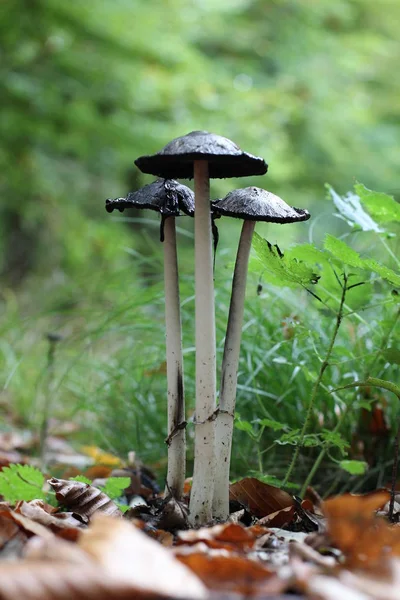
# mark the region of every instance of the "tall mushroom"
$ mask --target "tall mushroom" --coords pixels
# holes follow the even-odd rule
[[[180,214],[180,209],[189,216],[194,216],[194,201],[193,192],[187,187],[173,180],[158,180],[125,197],[106,201],[106,211],[111,212],[115,209],[122,211],[126,208],[145,208],[158,211],[161,215],[160,237],[164,244],[165,317],[166,321],[166,351],[167,373],[168,403],[168,461],[167,490],[171,492],[175,498],[180,499],[182,495],[185,476],[186,456],[185,417],[182,344],[178,271],[176,240],[175,217]]]
[[[256,187],[249,187],[242,189],[234,190],[223,199],[212,203],[214,214],[218,216],[228,216],[244,220],[235,264],[230,305],[222,366],[219,402],[219,409],[216,420],[216,446],[217,466],[213,505],[213,513],[215,518],[226,519],[229,515],[229,478],[231,451],[239,358],[249,255],[256,221],[264,221],[282,224],[308,220],[310,216],[307,210],[289,207],[282,199],[267,191]]]
[[[214,423],[216,404],[216,355],[212,241],[209,188],[209,179],[261,175],[267,172],[267,165],[263,159],[243,152],[236,144],[224,137],[203,131],[195,131],[169,142],[158,154],[138,158],[135,163],[143,172],[167,178],[194,178],[195,194],[195,268],[196,376],[195,451],[193,481],[190,504],[190,519],[193,524],[204,524],[212,519],[212,502],[215,474],[214,435]]]

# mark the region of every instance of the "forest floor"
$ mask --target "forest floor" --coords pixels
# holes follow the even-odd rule
[[[398,600],[400,596],[400,528],[397,523],[400,507],[395,501],[390,522],[390,492],[384,489],[363,495],[344,494],[322,501],[310,487],[304,500],[253,478],[247,478],[230,485],[230,517],[227,523],[213,523],[197,529],[190,528],[187,521],[190,480],[186,482],[184,498],[179,502],[171,497],[164,498],[151,472],[132,455],[127,464],[91,446],[78,454],[65,440],[65,431],[48,438],[46,460],[50,467],[41,470],[31,451],[37,442],[29,432],[2,433],[0,437],[0,490],[3,500],[0,504],[0,599],[5,600],[156,599],[208,599],[219,600],[261,598],[336,600]]]

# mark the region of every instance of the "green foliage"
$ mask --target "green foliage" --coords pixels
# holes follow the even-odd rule
[[[364,461],[352,460],[342,460],[339,464],[340,467],[347,472],[352,475],[363,475],[368,468],[368,464]]]
[[[110,497],[110,499],[115,499],[120,497],[125,489],[129,487],[131,481],[129,477],[109,477],[106,481],[105,485],[100,488],[106,495]]]
[[[46,500],[46,494],[43,492],[44,478],[43,474],[37,469],[29,465],[11,464],[10,466],[4,467],[0,473],[0,494],[4,497],[5,501],[10,502],[12,505],[21,500],[28,501],[35,499]]]
[[[395,201],[393,197],[381,192],[371,191],[361,184],[355,184],[355,190],[367,210],[378,223],[400,222],[400,205]]]
[[[253,246],[266,271],[270,274],[270,278],[276,285],[285,286],[293,286],[297,285],[306,286],[310,284],[314,284],[318,281],[318,276],[309,265],[295,258],[289,258],[283,255],[277,246],[273,247],[268,241],[264,240],[255,232],[254,237]]]
[[[6,502],[13,504],[19,501],[30,501],[36,499],[49,500],[48,495],[43,491],[44,479],[44,475],[36,468],[29,465],[13,464],[5,468],[0,472],[0,493]],[[130,477],[108,477],[105,485],[98,488],[112,500],[115,500],[121,497],[122,493],[130,484]],[[72,481],[77,481],[88,485],[92,485],[92,481],[88,478],[82,475],[78,475],[69,479]],[[128,511],[129,507],[117,502],[116,503],[122,512]]]
[[[92,485],[92,480],[82,475],[78,475],[73,477],[72,478],[71,476],[70,481],[78,481],[76,482],[84,483],[88,485]]]

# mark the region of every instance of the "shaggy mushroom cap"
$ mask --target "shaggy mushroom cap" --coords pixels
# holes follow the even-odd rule
[[[255,187],[248,187],[231,191],[225,198],[212,202],[212,209],[215,216],[228,216],[245,220],[260,221],[264,221],[282,224],[309,220],[310,214],[307,210],[291,207],[279,197],[263,189]]]
[[[266,174],[268,167],[263,159],[244,152],[232,141],[224,137],[204,131],[194,131],[186,135],[174,139],[160,151],[153,155],[139,157],[135,163],[142,172],[152,174],[160,177],[189,179],[193,178],[193,162],[201,159],[209,162],[209,178],[223,178],[240,177]]]
[[[121,212],[126,208],[134,208],[155,210],[165,216],[179,216],[181,210],[186,214],[190,216],[194,216],[194,195],[191,189],[173,180],[160,179],[147,185],[135,192],[129,193],[126,198],[106,199],[106,210],[111,213],[115,208]]]

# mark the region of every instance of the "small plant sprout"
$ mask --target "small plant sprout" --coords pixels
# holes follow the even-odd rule
[[[212,238],[209,179],[261,175],[267,172],[267,165],[263,159],[243,152],[236,144],[226,138],[203,131],[194,131],[182,137],[176,138],[155,155],[141,157],[134,162],[144,172],[163,177],[194,179],[195,195],[195,275],[196,373],[195,449],[193,481],[190,503],[190,519],[192,524],[204,524],[211,520],[216,458],[214,453],[216,396],[216,346],[213,271]]]
[[[286,204],[282,199],[267,191],[256,187],[250,187],[233,191],[223,199],[212,203],[215,216],[228,216],[244,220],[235,264],[228,320],[223,356],[219,402],[219,409],[216,420],[216,449],[217,465],[213,504],[213,514],[215,518],[227,519],[229,515],[229,473],[237,383],[237,379],[248,265],[253,233],[256,221],[264,221],[281,224],[307,220],[311,217],[307,210],[293,208]]]
[[[194,216],[194,203],[193,192],[187,187],[173,180],[158,180],[125,197],[106,201],[106,211],[111,212],[115,209],[122,211],[126,208],[145,208],[158,211],[161,215],[160,239],[164,244],[165,315],[166,323],[166,348],[168,403],[168,436],[166,440],[168,447],[168,461],[167,490],[177,499],[181,498],[184,484],[186,463],[185,408],[183,374],[182,340],[179,289],[175,218],[180,215],[180,209],[189,216]]]

